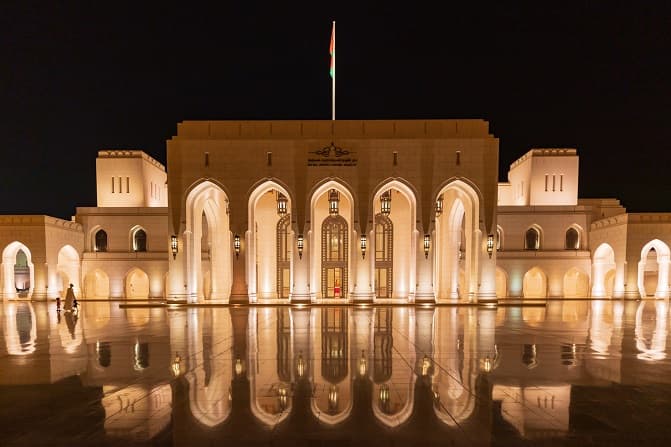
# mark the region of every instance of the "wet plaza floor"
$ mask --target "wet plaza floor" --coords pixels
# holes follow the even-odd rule
[[[82,301],[79,316],[56,312],[54,303],[6,301],[0,307],[0,446],[315,446],[433,446],[634,445],[662,445],[671,440],[671,366],[668,349],[668,300],[623,301],[553,300],[542,306],[501,306],[493,310],[473,306],[293,307],[126,307],[120,302]]]

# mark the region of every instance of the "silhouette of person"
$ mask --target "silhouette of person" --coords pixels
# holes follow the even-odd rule
[[[65,311],[72,311],[73,307],[73,303],[74,304],[76,300],[73,287],[73,284],[70,284],[66,294],[64,308]]]

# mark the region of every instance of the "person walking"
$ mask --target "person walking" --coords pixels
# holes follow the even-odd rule
[[[76,300],[75,294],[74,293],[73,284],[70,284],[66,294],[65,300],[64,309],[66,312],[71,311]]]

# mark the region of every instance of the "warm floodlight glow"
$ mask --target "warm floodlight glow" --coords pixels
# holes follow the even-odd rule
[[[239,257],[241,244],[240,236],[236,234],[234,237],[234,249],[236,257],[237,259]]]
[[[428,259],[429,251],[430,250],[431,238],[429,234],[425,234],[424,239],[424,250],[425,258]]]
[[[287,213],[287,205],[288,201],[287,197],[282,194],[282,193],[278,191],[277,194],[277,214],[281,216],[286,215]]]
[[[362,254],[362,259],[365,259],[367,244],[367,240],[366,235],[361,235],[360,242],[360,246]]]
[[[171,238],[171,250],[173,257],[173,259],[176,259],[176,256],[178,252],[178,242],[177,237],[176,235],[172,235]]]
[[[385,192],[380,196],[381,208],[381,213],[385,216],[389,216],[389,215],[391,211],[391,191],[389,190]]]
[[[297,238],[297,250],[298,248],[299,259],[302,259],[303,250],[304,246],[304,239],[302,234],[299,234]]]
[[[494,245],[494,237],[491,233],[487,238],[487,251],[490,259],[492,256]]]
[[[238,358],[238,359],[235,360],[235,373],[237,376],[241,376],[243,372],[243,365],[242,360]]]

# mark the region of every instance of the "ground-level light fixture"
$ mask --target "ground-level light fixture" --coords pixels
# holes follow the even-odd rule
[[[237,259],[240,253],[241,243],[241,241],[240,236],[236,234],[234,237],[234,249],[236,257]]]
[[[489,256],[490,259],[492,256],[494,245],[494,238],[493,234],[489,234],[487,237],[487,252]]]
[[[302,257],[304,246],[304,239],[302,234],[299,234],[297,238],[297,246],[299,257],[299,259],[302,259]]]
[[[171,250],[173,257],[173,259],[176,259],[176,256],[178,252],[178,240],[176,235],[172,235],[171,238]]]
[[[366,252],[367,246],[367,239],[366,235],[361,235],[360,240],[360,246],[362,255],[362,259],[365,259]]]
[[[431,237],[429,234],[425,234],[424,237],[424,250],[425,258],[428,259],[429,252],[431,243]]]
[[[329,192],[328,198],[329,202],[329,211],[330,215],[338,215],[339,213],[339,209],[340,193],[335,189],[331,189]]]
[[[277,214],[281,216],[286,215],[287,213],[287,207],[288,201],[287,197],[283,194],[281,192],[277,191],[277,199],[276,197],[277,205]]]
[[[380,196],[381,209],[381,213],[385,216],[389,216],[389,215],[391,211],[391,191],[389,190],[385,192]]]

